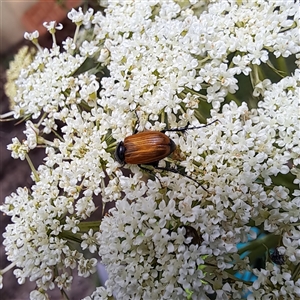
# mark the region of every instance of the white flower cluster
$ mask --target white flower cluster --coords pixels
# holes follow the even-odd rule
[[[6,198],[6,204],[1,206],[1,210],[12,217],[13,224],[7,225],[6,231],[3,235],[4,239],[3,245],[5,246],[8,259],[16,264],[17,268],[13,271],[20,284],[24,283],[26,278],[36,282],[38,288],[45,291],[49,289],[53,289],[56,285],[61,289],[69,290],[72,282],[72,270],[76,268],[79,276],[87,277],[96,271],[97,260],[94,258],[85,258],[83,254],[74,248],[67,242],[73,238],[82,238],[82,249],[89,247],[90,252],[98,245],[97,240],[98,232],[93,233],[91,229],[88,235],[80,235],[79,218],[74,215],[74,199],[70,197],[61,196],[54,176],[49,168],[46,167],[39,172],[41,180],[33,186],[31,194],[27,188],[18,188],[17,192]],[[86,197],[82,210],[87,211],[89,206],[90,213],[94,211],[95,207],[91,198]],[[90,245],[90,238],[93,238],[94,244]],[[70,217],[63,218],[63,216],[70,213]],[[80,211],[79,206],[76,211]]]
[[[299,156],[300,152],[299,104],[298,100],[300,89],[297,85],[299,74],[298,70],[295,76],[285,78],[277,84],[271,85],[264,93],[265,101],[259,102],[260,109],[249,110],[244,102],[240,107],[233,102],[224,106],[222,113],[215,114],[220,122],[197,132],[188,132],[186,136],[178,138],[177,143],[187,156],[185,163],[198,174],[203,174],[199,181],[209,182],[212,194],[204,196],[202,188],[197,188],[186,178],[171,174],[161,179],[163,185],[168,186],[168,192],[160,199],[157,186],[149,185],[146,197],[129,188],[135,182],[124,183],[125,199],[118,202],[111,216],[105,217],[100,227],[102,233],[99,252],[110,276],[108,284],[117,296],[126,295],[125,299],[150,299],[154,294],[156,299],[182,299],[188,296],[186,289],[194,291],[192,299],[200,299],[204,292],[217,291],[207,283],[207,276],[199,266],[204,265],[206,261],[215,266],[217,272],[231,268],[230,260],[231,254],[237,252],[236,245],[240,242],[246,242],[251,229],[248,225],[251,221],[268,232],[283,236],[284,248],[282,253],[287,255],[288,262],[297,265],[300,261],[298,241],[293,242],[292,232],[299,238],[300,230],[294,227],[300,220]],[[184,231],[177,232],[178,227],[192,225],[197,231],[203,240],[199,246],[184,244]],[[291,172],[294,176],[294,190],[281,185],[274,185],[271,177]],[[289,290],[288,296],[300,297],[299,289],[300,279]],[[235,292],[235,287],[228,288],[217,292],[220,298]],[[266,289],[262,281],[260,286],[256,281],[253,287],[262,295]],[[201,157],[198,170],[193,162]],[[138,199],[134,204],[129,205],[127,200]],[[212,283],[217,277],[209,275]],[[170,278],[170,272],[177,277]],[[241,284],[240,291],[246,287]],[[265,272],[256,270],[256,274]],[[274,291],[273,298],[278,293]]]
[[[191,243],[192,237],[188,237],[186,227],[178,227],[180,217],[186,217],[188,213],[191,219],[203,219],[201,208],[192,209],[187,201],[182,201],[177,208],[176,201],[171,198],[168,203],[162,200],[159,204],[152,196],[139,199],[130,205],[126,200],[118,201],[115,210],[111,211],[111,216],[105,217],[101,226],[102,233],[100,251],[103,263],[108,267],[109,279],[106,284],[119,299],[121,294],[126,299],[183,299],[187,297],[185,289],[196,291],[198,296],[212,291],[209,285],[201,283],[205,278],[205,271],[197,266],[205,265],[202,256],[211,253],[211,248]]]
[[[42,52],[38,53],[30,67],[22,70],[21,74],[17,82],[19,88],[18,93],[14,100],[16,101],[15,118],[25,115],[30,114],[34,120],[44,112],[48,115],[49,122],[44,124],[46,133],[50,132],[52,127],[56,128],[53,123],[54,113],[61,110],[65,107],[73,104],[79,102],[77,93],[80,88],[80,83],[86,80],[89,81],[89,78],[83,78],[81,79],[72,77],[72,73],[76,71],[83,62],[85,58],[78,55],[74,56],[66,52],[60,53],[58,46],[50,50],[46,49]]]
[[[110,53],[110,62],[108,66],[111,77],[102,80],[101,105],[112,111],[110,122],[114,127],[118,119],[116,138],[123,139],[125,134],[131,133],[131,111],[138,107],[150,120],[157,120],[157,116],[164,112],[168,114],[167,119],[171,128],[192,120],[190,108],[198,107],[194,97],[185,96],[190,90],[199,91],[202,87],[207,93],[205,99],[217,109],[224,100],[225,96],[238,90],[238,82],[236,75],[241,73],[248,74],[253,66],[267,61],[270,54],[286,56],[300,51],[299,38],[299,10],[297,4],[292,5],[290,1],[271,4],[264,1],[247,2],[242,5],[229,1],[218,1],[212,5],[199,17],[192,14],[181,16],[184,12],[175,1],[156,1],[136,1],[125,4],[121,1],[111,1],[104,17],[101,13],[96,14],[93,22],[98,22],[100,28],[97,38],[105,39],[104,45]],[[186,107],[185,121],[178,120],[178,113],[184,103]],[[152,16],[156,6],[160,7],[158,15]],[[153,126],[148,122],[144,127],[148,129]],[[130,129],[125,132],[124,127],[128,128],[129,123]]]
[[[21,284],[28,278],[36,281],[39,289],[31,293],[32,300],[51,288],[69,289],[72,282],[71,270],[77,268],[78,275],[86,277],[95,271],[96,258],[87,259],[79,250],[72,250],[67,241],[80,241],[81,250],[99,254],[108,271],[106,289],[98,288],[89,299],[109,299],[113,294],[116,299],[207,299],[208,295],[217,299],[241,299],[246,291],[251,291],[250,299],[273,297],[285,299],[299,299],[299,273],[291,277],[293,268],[299,264],[300,181],[299,68],[275,82],[264,78],[261,69],[266,65],[275,70],[270,59],[293,58],[300,66],[299,1],[214,1],[200,12],[197,1],[137,0],[133,1],[108,1],[105,14],[72,10],[68,15],[77,26],[74,38],[68,38],[63,44],[63,51],[54,43],[52,49],[39,50],[32,64],[20,73],[14,108],[15,117],[31,117],[39,122],[27,121],[26,138],[22,143],[15,139],[9,147],[14,158],[28,159],[31,149],[43,144],[46,149],[45,164],[34,170],[34,184],[31,190],[20,188],[5,200],[0,210],[12,217],[13,223],[6,228],[4,243],[8,257],[16,266],[15,274]],[[175,132],[167,133],[178,147],[179,159],[166,158],[160,166],[176,164],[188,177],[170,172],[157,173],[155,180],[144,180],[140,167],[131,164],[129,176],[120,169],[112,156],[117,143],[133,133],[134,128],[159,130],[211,122],[209,115],[215,122],[198,130],[188,130],[185,135]],[[237,244],[247,241],[254,225],[266,232],[280,238],[279,251],[285,258],[285,266],[278,267],[271,264],[253,270],[247,259],[239,259]],[[95,195],[101,195],[103,203],[117,200],[115,208],[101,220],[100,233],[95,227],[84,230],[83,222],[96,211]],[[244,89],[242,78],[250,78],[255,106],[246,105],[247,97],[231,102],[226,97]],[[246,269],[254,272],[258,279],[253,283],[239,281],[233,273]],[[57,138],[50,140],[42,134],[56,133]],[[48,23],[49,30],[55,30],[55,23]],[[78,32],[80,25],[85,25],[85,30]],[[85,64],[89,65],[88,71],[83,71]],[[31,38],[37,42],[35,33]]]

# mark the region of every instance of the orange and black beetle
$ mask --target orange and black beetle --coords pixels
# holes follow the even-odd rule
[[[152,172],[148,169],[141,166],[144,165],[151,165],[158,169],[180,174],[188,178],[193,181],[199,185],[198,181],[177,169],[171,168],[167,168],[159,167],[158,164],[160,160],[168,156],[175,151],[176,147],[175,142],[164,133],[168,131],[179,132],[186,132],[184,131],[205,127],[219,120],[215,120],[205,125],[188,128],[189,127],[169,129],[161,131],[145,131],[134,134],[125,138],[124,142],[121,141],[117,146],[115,152],[115,158],[121,165],[130,164],[137,164],[143,169]],[[200,185],[207,193],[207,189]],[[154,174],[155,178],[157,176]]]
[[[115,159],[121,164],[153,165],[153,166],[157,167],[160,160],[170,155],[176,148],[175,142],[164,133],[168,131],[184,132],[188,130],[196,129],[205,127],[217,121],[217,120],[212,121],[212,122],[202,126],[193,127],[189,128],[188,127],[169,129],[161,131],[152,131],[150,130],[137,133],[134,134],[125,138],[124,142],[120,142],[117,146],[115,153]],[[175,172],[173,169],[171,171]]]
[[[166,157],[172,153],[176,148],[175,142],[162,132],[158,131],[152,131],[148,130],[150,131],[145,131],[134,134],[125,138],[124,142],[120,142],[117,147],[115,153],[115,157],[118,162],[123,165],[129,163],[127,164],[150,165],[157,165],[160,160]]]

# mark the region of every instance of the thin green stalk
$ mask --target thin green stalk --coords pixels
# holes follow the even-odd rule
[[[94,233],[95,232],[99,231],[99,227],[101,223],[101,221],[89,221],[87,222],[82,222],[77,226],[79,227],[81,232],[87,232],[90,230],[88,229],[93,229]]]
[[[34,175],[35,179],[36,182],[40,181],[39,175],[32,162],[28,154],[26,154],[25,157],[27,161],[27,162],[29,165],[31,170]]]

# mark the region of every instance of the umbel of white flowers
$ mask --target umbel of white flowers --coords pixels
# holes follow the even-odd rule
[[[38,47],[38,52],[20,71],[10,111],[1,117],[27,120],[24,140],[14,139],[8,147],[14,158],[26,159],[32,171],[33,186],[20,188],[5,199],[0,210],[11,217],[12,223],[7,225],[3,242],[10,266],[0,272],[1,276],[12,267],[20,285],[27,279],[36,282],[36,289],[30,293],[30,299],[48,299],[47,291],[57,287],[65,293],[72,287],[73,273],[86,278],[95,272],[99,259],[105,266],[109,275],[106,284],[84,299],[300,299],[299,263],[300,179],[299,77],[300,73],[299,1],[193,1],[154,0],[118,1],[107,1],[105,11],[74,9],[67,15],[76,25],[74,37],[68,37],[61,46],[56,43],[55,32],[63,27],[53,22],[44,24],[53,37],[53,48],[43,49],[38,42],[38,32],[24,35]],[[151,165],[147,174],[136,164],[121,166],[114,159],[115,145],[138,130],[160,130],[205,124],[217,119],[211,126],[185,132],[165,132],[178,145],[173,155],[158,162],[161,168],[171,168],[177,172],[156,171]],[[46,149],[44,163],[35,168],[30,159],[30,151],[38,147]],[[89,218],[111,201],[116,201],[114,208],[97,222],[90,222]],[[235,275],[249,270],[256,276],[254,280],[241,279]],[[266,259],[257,269],[254,262],[258,256]],[[253,226],[263,233],[263,238],[257,239]],[[239,250],[238,244],[250,242]],[[272,249],[280,259],[273,259]]]

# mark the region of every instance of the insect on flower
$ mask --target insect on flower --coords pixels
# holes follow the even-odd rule
[[[182,174],[176,169],[157,167],[160,160],[168,156],[175,151],[176,145],[174,141],[168,137],[165,133],[168,132],[184,132],[190,130],[202,128],[210,125],[219,120],[215,120],[203,126],[188,127],[168,129],[160,131],[153,131],[149,130],[136,133],[125,138],[124,141],[119,142],[116,148],[115,153],[115,158],[122,166],[126,164],[137,164],[143,169],[149,170],[140,165],[151,165],[158,169],[163,170],[170,171],[174,173],[179,173],[184,176],[196,182],[193,178],[185,174]]]
[[[281,254],[280,253],[278,249],[276,247],[270,255],[270,257],[273,262],[278,265],[283,265],[285,262],[284,256]]]
[[[202,237],[199,234],[196,229],[191,226],[187,225],[182,226],[185,228],[186,232],[185,237],[188,238],[190,237],[191,239],[190,243],[196,245],[201,245],[201,244],[203,241]]]
[[[115,156],[117,161],[122,165],[127,164],[136,164],[151,165],[156,166],[160,160],[170,155],[176,148],[174,141],[164,134],[164,131],[152,131],[148,130],[150,131],[145,131],[134,134],[125,138],[124,142],[119,143],[116,149]]]

